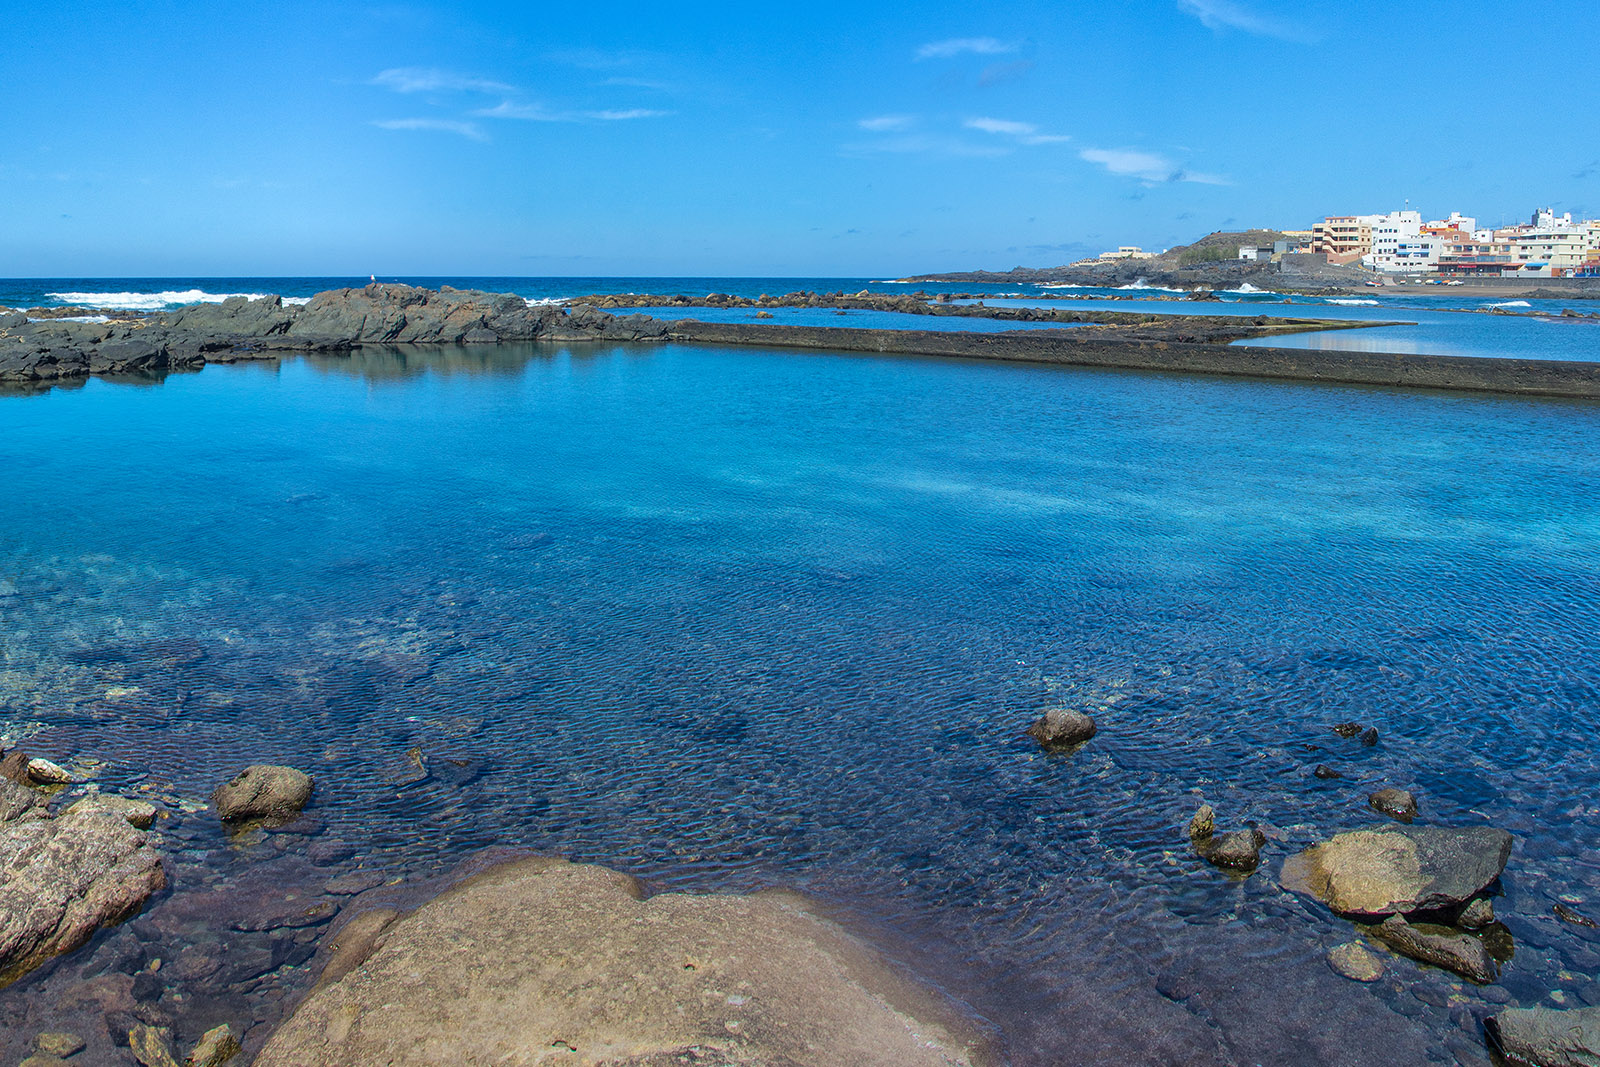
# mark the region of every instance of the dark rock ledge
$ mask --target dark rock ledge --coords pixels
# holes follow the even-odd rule
[[[582,305],[570,310],[549,306],[530,307],[520,296],[443,288],[437,291],[398,284],[372,284],[363,288],[325,291],[304,305],[286,304],[276,295],[253,300],[241,297],[133,318],[118,318],[104,323],[61,321],[0,310],[0,382],[52,381],[101,374],[152,372],[199,367],[207,363],[274,358],[283,352],[338,351],[368,343],[495,343],[511,341],[631,341],[664,337],[667,325],[641,315],[618,317]]]

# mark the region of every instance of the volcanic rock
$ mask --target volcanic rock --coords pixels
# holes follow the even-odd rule
[[[1485,1020],[1485,1028],[1491,1040],[1510,1063],[1535,1067],[1593,1067],[1600,1062],[1600,1006],[1559,1010],[1539,1007],[1508,1009]]]
[[[879,1067],[953,1067],[978,1061],[974,1042],[945,1004],[786,894],[695,896],[675,893],[646,898],[634,880],[602,868],[534,858],[497,867],[464,883],[381,931],[366,962],[312,992],[277,1030],[254,1062],[260,1067],[542,1062],[560,1050],[577,1050],[571,1062],[676,1063],[704,1051],[717,1063]]]
[[[1069,748],[1083,743],[1095,736],[1097,729],[1094,719],[1088,715],[1072,709],[1062,708],[1053,708],[1046,711],[1044,715],[1028,728],[1027,734],[1047,749]]]
[[[1289,858],[1283,866],[1282,884],[1290,890],[1316,897],[1342,915],[1373,917],[1454,906],[1471,899],[1498,878],[1508,860],[1514,838],[1506,831],[1487,827],[1457,828],[1392,826],[1344,833]]]
[[[1331,967],[1342,976],[1361,982],[1372,982],[1381,978],[1384,972],[1384,967],[1381,959],[1361,944],[1354,942],[1349,942],[1334,947],[1327,952],[1327,959]]]
[[[120,817],[89,811],[68,813],[56,818],[26,819],[0,825],[0,981],[12,980],[53,956],[84,944],[99,927],[122,920],[135,912],[166,883],[160,859],[145,835]]]
[[[1449,970],[1480,984],[1495,982],[1497,968],[1485,944],[1477,938],[1444,926],[1428,923],[1411,924],[1400,915],[1393,915],[1372,929],[1372,934],[1403,955]]]
[[[1395,788],[1385,788],[1376,791],[1369,796],[1368,801],[1370,807],[1403,823],[1411,823],[1417,815],[1418,809],[1414,795],[1408,791]]]
[[[276,819],[291,818],[299,813],[311,796],[313,785],[311,777],[293,768],[273,765],[252,765],[218,788],[211,798],[222,821],[233,821],[260,818]]]
[[[240,1042],[229,1025],[224,1024],[207,1031],[186,1058],[183,1067],[218,1067],[241,1051]]]
[[[42,818],[46,814],[44,797],[33,790],[4,777],[0,777],[0,823],[6,823],[25,818]]]
[[[133,826],[140,829],[150,829],[158,812],[154,805],[146,801],[109,794],[97,794],[84,797],[67,808],[67,813],[88,811],[110,813],[126,819]]]
[[[1456,922],[1461,928],[1469,930],[1481,930],[1491,925],[1496,921],[1492,902],[1486,898],[1481,897],[1471,900],[1458,914]]]

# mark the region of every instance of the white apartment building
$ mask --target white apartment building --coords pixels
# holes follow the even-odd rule
[[[1420,213],[1413,211],[1398,211],[1376,216],[1371,226],[1371,251],[1362,257],[1364,264],[1373,269],[1387,272],[1412,271],[1429,268],[1416,266],[1415,253],[1409,250],[1422,236],[1423,221]],[[1408,246],[1408,255],[1403,260],[1399,255],[1399,248],[1403,243]],[[1437,262],[1437,250],[1432,261]]]

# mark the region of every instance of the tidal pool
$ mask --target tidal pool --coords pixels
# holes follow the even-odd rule
[[[262,895],[348,902],[431,878],[487,847],[551,851],[615,866],[669,889],[796,888],[971,1006],[1016,1064],[1484,1063],[1477,1021],[1503,1003],[1600,1003],[1595,932],[1556,921],[1554,902],[1600,917],[1596,731],[1600,721],[1600,406],[1585,403],[943,360],[672,346],[386,349],[0,398],[0,715],[11,739],[94,774],[101,788],[157,797],[173,887],[137,920],[0,994],[0,1053],[16,1056],[39,1028],[101,1009],[74,990],[117,973],[148,972],[139,1011],[163,1013],[183,1036],[217,1019],[255,1027],[252,1045],[313,977],[314,928],[252,928]],[[1518,840],[1496,907],[1517,943],[1501,984],[1483,989],[1398,958],[1370,987],[1340,979],[1322,958],[1352,927],[1275,886],[1283,857],[1333,832],[1379,823],[1364,798],[1382,784],[1414,789],[1426,823],[1505,826]],[[197,803],[245,762],[290,762],[318,777],[310,819],[283,832],[228,840]],[[1263,869],[1239,880],[1191,856],[1183,827],[1203,798],[1226,828],[1255,821],[1269,836]],[[1101,734],[1074,755],[1044,755],[1021,731],[1058,701],[1095,714]],[[1328,730],[1347,718],[1375,724],[1383,740],[1369,749]]]

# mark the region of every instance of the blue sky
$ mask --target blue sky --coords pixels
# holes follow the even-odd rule
[[[749,5],[470,3],[90,3],[10,4],[0,48],[0,276],[361,274],[697,274],[890,276],[914,271],[1057,264],[1125,242],[1160,248],[1221,228],[1305,227],[1322,214],[1412,207],[1508,221],[1542,204],[1600,215],[1600,90],[1584,51],[1600,38],[1600,3],[1173,0],[1090,2]]]

